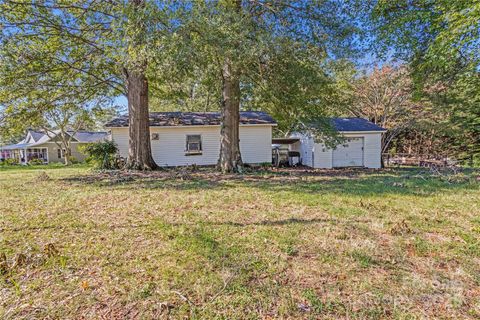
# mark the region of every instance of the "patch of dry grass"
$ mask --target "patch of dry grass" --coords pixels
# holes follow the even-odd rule
[[[109,172],[95,173],[84,167],[35,170],[15,169],[0,171],[0,318],[33,318],[225,318],[230,319],[315,318],[480,318],[480,188],[474,172],[466,173],[447,179],[431,176],[417,170],[353,171],[269,171],[227,176],[210,171],[168,170],[150,174]]]

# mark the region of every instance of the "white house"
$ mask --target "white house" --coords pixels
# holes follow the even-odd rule
[[[150,114],[150,137],[153,157],[157,165],[166,167],[170,166],[199,165],[215,165],[218,161],[220,150],[220,136],[221,114],[217,112],[156,112]],[[240,149],[244,163],[254,164],[271,163],[272,159],[271,143],[272,139],[272,128],[276,123],[271,116],[263,112],[248,111],[240,113]],[[120,156],[127,158],[129,141],[128,124],[128,116],[124,115],[109,122],[105,125],[111,131],[111,137],[118,146]]]
[[[0,146],[0,160],[10,159],[14,159],[21,164],[26,164],[30,161],[36,159],[40,160],[44,163],[64,162],[65,154],[65,150],[62,148],[57,135],[61,132],[57,130],[48,133],[34,130],[28,130],[25,138],[16,144],[3,146]],[[79,161],[85,160],[85,155],[79,151],[79,146],[88,143],[100,141],[108,138],[108,132],[72,131],[67,132],[71,137],[70,144],[72,157]]]
[[[329,148],[321,141],[316,141],[311,134],[299,133],[292,134],[290,141],[290,150],[299,152],[302,164],[314,168],[360,167],[373,168],[381,168],[381,153],[382,135],[386,130],[367,120],[360,118],[331,118],[332,124],[337,131],[346,139],[344,143],[333,148]]]

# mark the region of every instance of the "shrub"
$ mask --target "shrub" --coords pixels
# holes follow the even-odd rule
[[[8,166],[11,165],[18,165],[19,163],[17,159],[9,158],[5,159],[3,159],[0,163],[0,165],[4,165]]]
[[[77,164],[81,162],[76,158],[73,156],[69,156],[69,163],[72,164]]]
[[[31,165],[43,165],[44,163],[45,162],[41,159],[33,159],[29,161],[28,164]]]
[[[116,144],[112,141],[102,141],[88,144],[84,146],[82,151],[88,156],[88,161],[94,164],[96,168],[105,169],[116,169],[116,164],[115,157],[117,153],[118,149]]]

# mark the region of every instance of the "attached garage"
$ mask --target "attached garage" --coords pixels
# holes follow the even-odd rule
[[[310,135],[305,133],[296,133],[291,136],[299,139],[299,143],[292,145],[292,149],[300,152],[302,164],[315,168],[331,168],[354,167],[381,168],[381,151],[382,135],[386,130],[367,120],[359,118],[333,118],[332,123],[337,131],[345,138],[342,144],[338,145],[334,148],[330,148]]]

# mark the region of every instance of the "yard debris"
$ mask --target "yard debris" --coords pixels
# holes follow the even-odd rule
[[[115,176],[109,180],[109,183],[112,185],[124,183],[133,181],[136,179],[132,178],[134,177],[128,176],[117,175]]]
[[[59,251],[58,250],[54,245],[53,243],[49,243],[44,246],[44,250],[43,250],[45,254],[49,257],[55,256],[58,255]]]
[[[164,313],[168,315],[169,314],[171,309],[174,309],[175,307],[174,305],[169,303],[170,302],[161,302],[159,306],[159,314],[164,314]]]
[[[296,306],[298,307],[300,311],[305,312],[309,312],[311,311],[311,307],[309,305],[302,303],[300,303]]]
[[[370,210],[370,209],[374,209],[375,207],[372,203],[368,202],[364,202],[363,200],[360,200],[360,204],[359,202],[360,207]]]
[[[90,286],[88,281],[85,280],[81,282],[81,286],[83,290],[87,290]]]
[[[12,267],[13,268],[22,266],[26,264],[27,260],[27,259],[26,255],[22,253],[18,253],[15,257],[14,259],[14,263]]]
[[[403,235],[412,233],[412,229],[409,226],[405,219],[402,220],[391,227],[390,232],[393,235]]]
[[[5,274],[7,273],[9,268],[8,265],[6,254],[2,252],[0,255],[0,274]]]
[[[194,302],[193,302],[187,297],[180,292],[175,290],[170,291],[173,293],[174,293],[180,297],[183,301],[188,303],[191,308],[195,307],[196,306]]]
[[[35,179],[35,182],[45,182],[51,180],[50,176],[44,171],[43,170],[40,174],[39,173]]]

